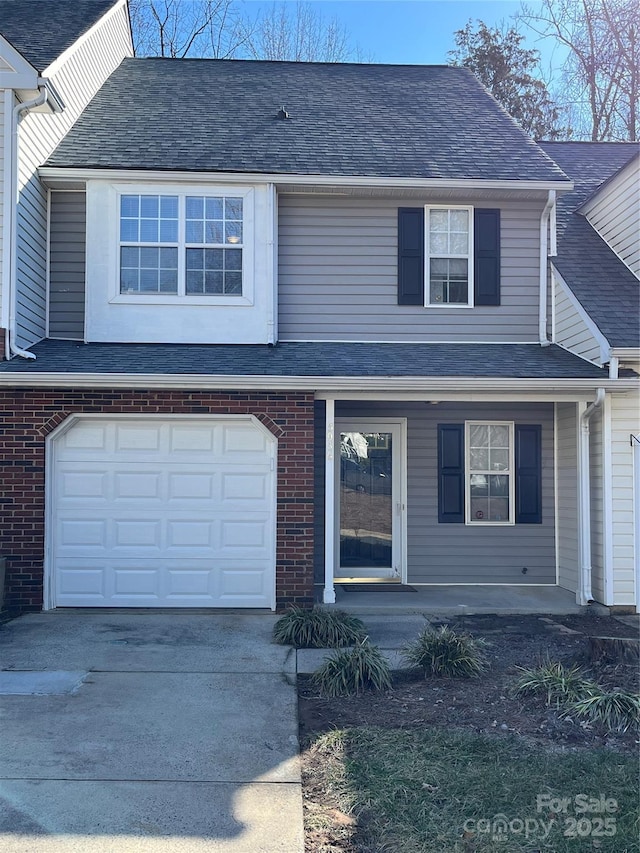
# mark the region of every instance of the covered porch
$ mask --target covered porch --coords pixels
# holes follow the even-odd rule
[[[439,388],[437,393],[370,392],[316,395],[316,515],[315,580],[318,600],[349,610],[430,613],[571,613],[592,602],[607,603],[607,580],[598,550],[598,512],[602,505],[602,473],[599,464],[599,439],[590,441],[589,424],[604,402],[595,389],[506,392],[485,390],[473,393]]]
[[[399,586],[397,591],[392,591],[385,585],[335,584],[336,598],[334,607],[356,614],[378,613],[395,614],[418,614],[428,616],[444,616],[448,617],[481,614],[524,615],[528,614],[547,615],[595,612],[605,614],[609,611],[595,602],[584,608],[578,604],[574,593],[555,585],[541,586],[452,585],[410,586]]]

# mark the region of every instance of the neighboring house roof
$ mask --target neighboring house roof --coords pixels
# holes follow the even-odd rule
[[[126,59],[109,78],[46,164],[50,166],[346,176],[366,176],[498,180],[567,181],[559,167],[522,131],[467,69],[442,66],[405,66],[226,60],[180,60],[156,58]],[[283,105],[290,118],[276,117]]]
[[[640,283],[632,272],[599,235],[584,216],[576,212],[598,189],[637,155],[640,147],[637,143],[543,142],[541,146],[563,169],[574,181],[575,190],[560,197],[558,203],[558,254],[553,263],[565,281],[606,338],[613,347],[640,347]]]
[[[432,344],[281,342],[275,346],[259,345],[117,344],[101,343],[83,344],[65,341],[47,340],[33,346],[32,351],[38,358],[34,361],[13,360],[0,363],[0,373],[28,373],[35,377],[38,373],[162,374],[178,374],[241,376],[358,377],[464,377],[588,379],[606,376],[600,368],[556,346],[544,347],[534,344]]]
[[[0,33],[37,71],[43,71],[59,56],[103,16],[110,7],[114,6],[117,0],[0,0]]]

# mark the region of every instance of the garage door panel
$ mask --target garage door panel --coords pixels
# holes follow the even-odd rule
[[[74,452],[74,457],[82,457],[82,452],[99,451],[105,452],[108,447],[108,429],[107,425],[95,422],[77,422],[71,430],[66,431],[58,440],[58,444],[60,451],[64,452],[65,448]]]
[[[200,453],[213,453],[217,430],[208,426],[193,424],[169,426],[168,447],[170,453],[182,455]]]
[[[103,519],[90,509],[76,510],[70,509],[59,517],[55,548],[59,557],[74,557],[80,555],[101,559],[110,554],[119,557],[140,557],[145,555],[149,558],[190,556],[208,558],[213,554],[231,558],[268,559],[272,551],[272,515],[266,512],[246,512],[241,515],[221,511],[213,517],[195,520],[191,514],[182,512],[181,517],[158,518],[151,509],[145,513],[138,512],[135,517],[120,510],[117,517]]]
[[[142,418],[129,421],[79,421],[56,439],[53,522],[50,541],[54,553],[55,595],[58,606],[198,606],[271,607],[274,603],[275,505],[274,440],[249,420],[184,420]]]
[[[84,563],[80,564],[72,562],[62,561],[58,566],[56,574],[58,603],[66,603],[72,606],[80,600],[86,598],[94,601],[97,607],[105,598],[106,566],[102,564],[93,564],[89,566]]]
[[[239,462],[244,464],[255,461],[261,462],[268,451],[269,438],[265,433],[250,425],[236,426],[221,426],[221,437],[222,441],[221,454],[225,462]]]
[[[104,470],[89,469],[85,467],[80,467],[73,470],[60,470],[58,474],[57,487],[58,502],[77,501],[82,505],[88,500],[109,500],[109,477]]]
[[[88,549],[104,549],[108,547],[108,526],[106,520],[99,518],[90,518],[79,519],[75,517],[61,518],[59,524],[59,531],[58,552],[72,551],[80,549],[84,551]]]
[[[149,561],[133,558],[107,561],[96,560],[64,560],[58,568],[57,606],[133,606],[137,607],[188,606],[201,606],[266,607],[272,582],[272,573],[264,568],[264,560],[183,560],[179,563],[164,559]]]
[[[268,477],[266,473],[252,472],[224,472],[222,476],[222,482],[221,489],[223,502],[248,501],[266,501],[268,492]]]
[[[114,471],[112,475],[112,494],[114,500],[140,499],[138,498],[162,500],[162,472],[142,470],[133,471],[129,470],[123,471]]]

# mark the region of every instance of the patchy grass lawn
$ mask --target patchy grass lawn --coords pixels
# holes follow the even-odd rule
[[[616,734],[562,715],[538,697],[517,697],[513,692],[520,666],[529,667],[547,659],[587,665],[587,675],[607,686],[637,692],[638,668],[632,665],[591,666],[585,657],[589,636],[637,636],[637,630],[608,617],[557,618],[521,617],[469,617],[451,622],[487,642],[490,670],[478,678],[464,679],[398,676],[391,691],[331,699],[320,697],[308,681],[299,678],[299,708],[307,853],[538,853],[580,853],[599,850],[611,853],[640,853],[638,754],[638,730]]]
[[[637,765],[633,758],[602,750],[561,754],[525,746],[520,738],[499,739],[458,731],[356,727],[315,735],[304,754],[308,853],[436,853],[474,853],[478,851],[551,851],[561,853],[595,850],[629,853],[639,850],[638,831]],[[575,798],[581,795],[597,801],[587,803]],[[602,804],[601,796],[617,801]],[[587,812],[580,809],[588,804],[595,810]]]

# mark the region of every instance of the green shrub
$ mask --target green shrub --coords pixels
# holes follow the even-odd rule
[[[597,687],[597,691],[578,699],[567,706],[564,716],[570,715],[594,723],[599,723],[605,726],[608,731],[625,733],[628,729],[640,726],[640,696],[618,690],[606,692]]]
[[[360,641],[351,649],[334,652],[312,676],[311,681],[313,685],[323,696],[332,697],[361,694],[366,690],[381,691],[391,689],[391,676],[388,664],[379,649],[371,644],[367,639]]]
[[[297,648],[336,648],[352,645],[366,636],[366,630],[361,620],[339,610],[329,610],[318,605],[312,609],[305,609],[294,605],[274,626],[273,638],[276,643],[295,646]]]
[[[562,663],[548,660],[536,667],[531,669],[519,667],[520,675],[515,685],[515,695],[535,695],[544,697],[547,705],[558,708],[562,705],[577,701],[593,694],[598,688],[596,684],[585,677],[584,671],[576,665],[566,668]]]
[[[486,643],[483,639],[473,637],[464,633],[458,633],[447,626],[442,626],[438,629],[426,628],[419,634],[418,638],[403,649],[403,656],[409,663],[424,669],[424,676],[469,677],[477,676],[487,669],[488,663],[483,653],[483,649]]]

